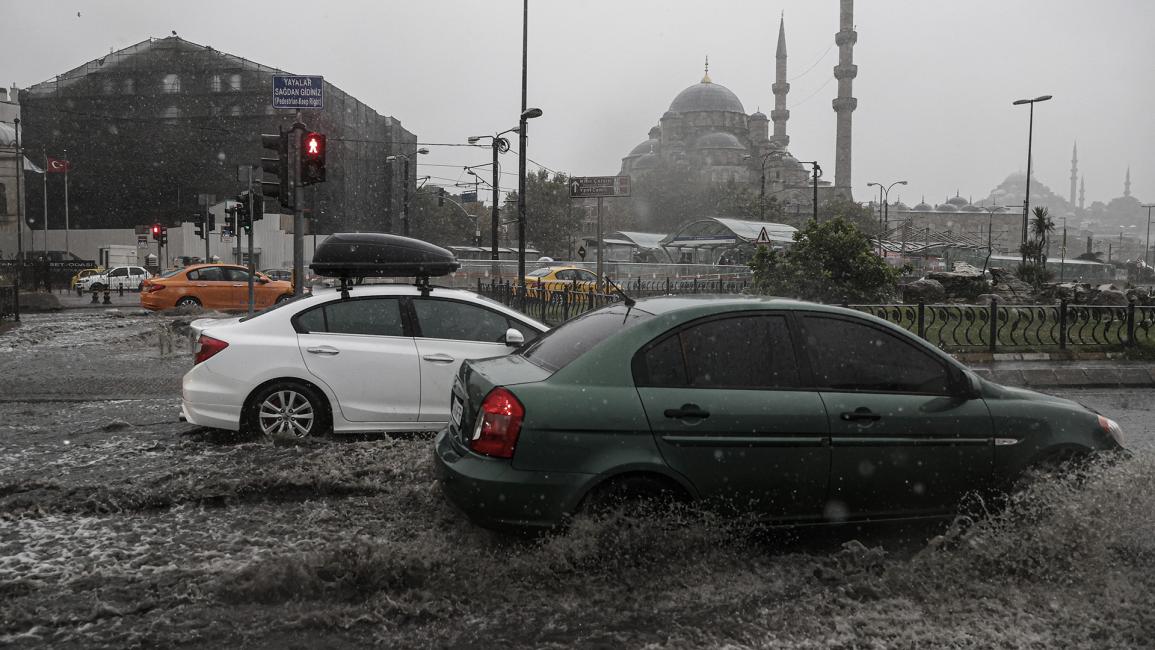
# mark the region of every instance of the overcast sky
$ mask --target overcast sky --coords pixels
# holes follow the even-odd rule
[[[864,201],[876,195],[865,183],[909,180],[908,188],[896,187],[905,202],[941,202],[949,195],[984,197],[1010,173],[1025,168],[1028,110],[1010,105],[1014,99],[1050,94],[1055,98],[1036,107],[1034,135],[1035,176],[1062,196],[1067,196],[1072,143],[1078,140],[1080,173],[1086,177],[1087,203],[1122,195],[1125,169],[1131,166],[1134,196],[1155,202],[1155,2],[1146,0],[859,0],[854,10],[857,29],[853,177],[855,198]],[[298,74],[319,74],[383,114],[395,116],[424,143],[463,143],[467,137],[514,127],[520,107],[521,1],[515,0],[384,0],[356,2],[90,1],[21,2],[4,0],[0,33],[0,82],[25,87],[135,42],[176,32],[183,38]],[[779,15],[785,13],[789,56],[791,151],[802,160],[818,159],[833,178],[835,81],[838,0],[530,0],[528,104],[545,112],[531,123],[529,157],[549,168],[577,175],[616,174],[623,156],[645,137],[679,91],[700,81],[708,54],[712,80],[735,91],[749,113],[773,108],[774,55]],[[445,184],[467,179],[459,167],[488,161],[489,150],[432,146],[418,173]],[[504,186],[515,186],[516,157],[504,157]]]

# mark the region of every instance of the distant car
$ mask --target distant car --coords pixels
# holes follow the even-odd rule
[[[102,267],[94,267],[96,268],[84,269],[75,274],[70,281],[70,289],[76,289],[82,279],[90,276],[104,273],[105,269]]]
[[[78,279],[76,285],[80,290],[98,292],[108,289],[114,291],[122,289],[129,290],[139,290],[144,280],[152,276],[143,266],[118,266],[102,272],[92,273]]]
[[[271,279],[274,280],[292,282],[292,269],[265,269],[260,272]]]
[[[584,291],[595,291],[597,284],[597,276],[592,272],[579,267],[569,266],[543,267],[527,273],[524,279],[525,286],[530,289],[543,289],[551,291],[573,290]]]
[[[621,302],[572,320],[506,357],[464,362],[453,386],[450,424],[435,440],[435,466],[445,495],[477,523],[494,528],[554,527],[576,512],[605,510],[625,501],[655,499],[698,501],[726,512],[751,513],[777,523],[817,523],[937,516],[951,513],[965,493],[1009,488],[1033,468],[1062,469],[1065,463],[1124,448],[1118,424],[1074,402],[989,382],[924,340],[886,321],[848,309],[781,299],[683,296]]]
[[[425,290],[411,284],[358,285],[346,292],[323,289],[248,318],[227,320],[219,324],[198,320],[193,323],[199,334],[194,366],[183,378],[182,418],[206,427],[266,434],[281,433],[302,437],[332,432],[438,430],[449,420],[450,385],[462,360],[503,355],[525,342],[536,340],[548,327],[511,309],[469,291],[435,287]]]
[[[141,289],[141,306],[147,309],[159,310],[183,306],[200,306],[206,309],[226,311],[240,311],[248,308],[248,270],[244,266],[225,264],[201,264],[168,271],[156,277],[144,280]],[[259,272],[254,276],[254,301],[256,309],[262,309],[276,303],[292,298],[293,292],[290,282],[272,280]]]

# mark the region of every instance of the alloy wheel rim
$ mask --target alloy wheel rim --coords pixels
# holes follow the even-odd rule
[[[315,415],[313,406],[307,397],[293,390],[281,390],[271,394],[261,403],[258,414],[260,428],[265,435],[286,434],[302,438],[308,436],[312,428]]]

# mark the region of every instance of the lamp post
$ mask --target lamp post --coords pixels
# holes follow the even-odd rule
[[[760,156],[760,168],[761,172],[760,177],[759,214],[759,221],[764,221],[764,204],[766,193],[765,189],[766,183],[766,173],[765,168],[768,161],[771,157],[781,157],[786,152],[783,150],[772,150]],[[746,160],[751,160],[756,157],[748,154],[742,157]]]
[[[1149,267],[1151,264],[1149,256],[1150,254],[1150,231],[1152,215],[1152,208],[1155,208],[1155,204],[1143,204],[1141,207],[1148,209],[1148,216],[1145,247],[1144,252],[1144,263]]]
[[[543,114],[540,108],[524,109],[525,95],[525,87],[524,48],[523,50],[523,109],[519,121],[519,152],[518,220],[518,283],[524,283],[525,269],[526,235],[526,207],[525,196],[527,148],[527,120],[539,117]]]
[[[1030,105],[1028,139],[1028,151],[1025,194],[1023,209],[1023,214],[1021,232],[1021,242],[1022,262],[1025,266],[1026,260],[1026,253],[1023,249],[1027,241],[1029,210],[1030,212],[1029,202],[1031,175],[1031,164],[1032,160],[1031,151],[1033,132],[1033,108],[1035,103],[1046,101],[1052,99],[1052,95],[1044,95],[1031,99],[1022,99],[1013,101],[1013,105],[1019,105],[1026,104]]]
[[[903,180],[892,182],[892,183],[885,187],[880,183],[868,182],[866,186],[878,186],[880,193],[880,200],[882,204],[880,207],[880,224],[879,247],[879,252],[880,258],[883,254],[882,249],[882,235],[885,231],[885,228],[889,221],[888,216],[888,194],[890,189],[895,185],[907,185],[908,181]]]
[[[509,141],[501,136],[507,133],[519,131],[520,127],[514,127],[491,136],[471,136],[466,140],[471,144],[475,144],[483,138],[491,139],[492,159],[492,182],[490,183],[492,191],[491,224],[491,260],[495,261],[499,259],[499,175],[499,153],[506,153],[510,147]],[[477,176],[472,170],[468,170],[471,175]]]
[[[406,154],[397,154],[386,157],[386,163],[393,163],[400,157],[403,161],[403,192],[402,215],[402,235],[408,237],[410,233],[409,216],[408,212],[410,199],[409,192],[409,186],[410,174],[409,170],[410,162],[410,157]],[[425,148],[421,148],[416,150],[416,154],[428,154],[429,150]]]

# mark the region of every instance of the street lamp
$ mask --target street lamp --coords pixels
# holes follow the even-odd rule
[[[782,150],[771,150],[761,156],[760,169],[761,169],[760,180],[759,218],[759,221],[764,221],[764,208],[766,177],[765,167],[770,157],[780,157],[786,152]],[[748,154],[742,157],[746,160],[751,160],[756,157]]]
[[[386,163],[392,163],[398,158],[403,159],[403,193],[402,216],[402,235],[408,237],[409,235],[409,220],[408,216],[409,202],[409,182],[410,176],[409,169],[410,159],[408,155],[404,154],[398,154],[386,157]],[[421,148],[416,150],[416,154],[429,154],[428,148]]]
[[[518,282],[523,284],[525,273],[526,232],[526,209],[525,196],[527,148],[527,120],[539,117],[543,114],[541,108],[534,108],[524,109],[525,94],[524,89],[524,57],[523,59],[523,109],[519,121],[519,175],[518,198],[518,237],[519,241],[518,256]]]
[[[1150,237],[1152,214],[1152,208],[1155,208],[1155,204],[1144,204],[1140,206],[1148,210],[1148,216],[1145,247],[1144,252],[1144,263],[1149,267],[1151,266],[1150,255]]]
[[[813,199],[813,219],[817,224],[818,220],[818,180],[823,173],[817,161],[800,161],[800,164],[805,164],[812,165]]]
[[[491,224],[491,260],[495,261],[499,259],[498,243],[499,239],[499,162],[498,155],[508,151],[510,147],[509,141],[501,136],[507,133],[519,131],[519,127],[514,127],[491,136],[487,135],[481,136],[471,136],[466,140],[471,144],[476,144],[483,138],[489,138],[491,142],[492,156],[492,180],[490,184],[492,191]],[[476,173],[471,170],[467,169],[470,174],[477,177]]]
[[[890,189],[895,185],[907,185],[908,181],[903,180],[896,181],[885,187],[880,183],[868,182],[866,186],[878,186],[880,191],[880,200],[882,204],[880,207],[880,223],[879,250],[880,258],[883,254],[882,249],[882,234],[889,222],[888,213],[888,194]]]
[[[1013,101],[1013,105],[1029,104],[1030,108],[1028,139],[1028,152],[1025,195],[1023,207],[1023,214],[1021,232],[1021,240],[1022,262],[1025,266],[1026,260],[1026,253],[1024,247],[1027,240],[1029,212],[1029,202],[1031,175],[1031,149],[1033,133],[1033,108],[1035,103],[1046,101],[1052,99],[1052,95],[1045,95],[1030,99],[1022,99]]]

